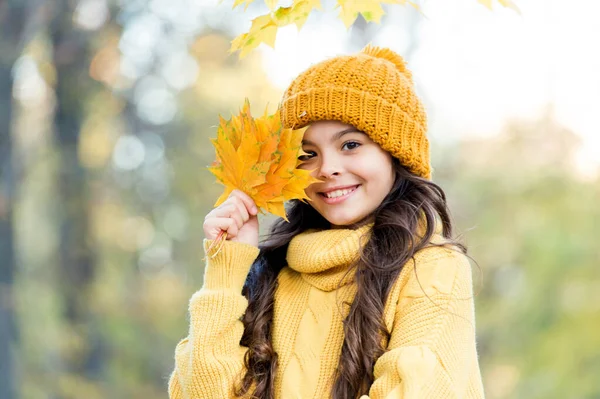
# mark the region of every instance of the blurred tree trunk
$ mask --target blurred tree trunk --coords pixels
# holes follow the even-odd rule
[[[88,233],[88,211],[89,203],[86,171],[78,160],[78,144],[85,112],[84,106],[94,84],[88,74],[89,64],[88,53],[89,35],[73,25],[73,12],[76,4],[67,0],[59,0],[55,9],[54,18],[50,27],[50,37],[53,48],[53,59],[57,74],[56,94],[55,129],[56,140],[60,158],[57,181],[61,207],[60,240],[60,280],[62,284],[59,288],[63,301],[65,321],[74,335],[84,345],[70,346],[74,353],[65,353],[63,357],[65,371],[71,378],[96,379],[103,369],[102,345],[91,307],[91,288],[95,275],[95,259]]]
[[[16,339],[16,333],[14,317],[13,283],[16,266],[13,239],[13,203],[15,184],[15,179],[13,175],[12,160],[12,142],[10,132],[12,104],[12,92],[11,63],[5,59],[0,59],[0,260],[0,394],[0,398],[10,399],[15,397],[15,392],[13,374],[13,361],[11,347]]]
[[[12,92],[13,88],[12,67],[19,56],[25,39],[23,33],[28,10],[25,2],[14,0],[4,3],[0,2],[0,261],[0,398],[11,399],[17,396],[16,382],[14,376],[13,346],[17,341],[17,331],[15,317],[13,287],[16,268],[13,222],[13,203],[18,182],[16,158],[13,154],[13,145],[11,133],[13,114]]]

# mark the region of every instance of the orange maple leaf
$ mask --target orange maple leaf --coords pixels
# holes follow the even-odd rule
[[[216,139],[210,139],[216,150],[216,159],[208,169],[215,175],[219,182],[225,186],[225,190],[215,203],[215,207],[223,203],[234,189],[238,189],[251,196],[261,213],[269,212],[288,220],[285,211],[284,202],[292,199],[311,200],[305,193],[305,188],[319,180],[311,176],[311,171],[297,168],[302,163],[297,157],[307,154],[301,148],[302,138],[307,127],[295,130],[282,128],[279,112],[269,116],[266,110],[263,116],[255,119],[251,115],[249,102],[247,98],[239,115],[225,121],[221,116]]]

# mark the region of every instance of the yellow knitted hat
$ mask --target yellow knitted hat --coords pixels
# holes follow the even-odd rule
[[[353,126],[369,135],[371,139],[395,157],[413,173],[427,179],[431,179],[429,142],[426,136],[427,124],[426,114],[422,104],[415,92],[411,72],[407,69],[403,58],[391,50],[368,45],[356,55],[334,57],[312,66],[298,76],[285,91],[281,105],[281,120],[285,128],[299,128],[320,120],[336,120]]]

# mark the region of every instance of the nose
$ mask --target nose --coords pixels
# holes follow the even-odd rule
[[[335,155],[329,154],[327,155],[323,154],[321,158],[322,159],[318,174],[318,177],[322,179],[327,179],[333,176],[339,176],[343,168],[341,161]]]

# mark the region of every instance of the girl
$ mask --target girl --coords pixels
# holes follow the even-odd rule
[[[288,211],[289,223],[279,219],[259,247],[257,209],[250,196],[235,190],[224,203],[210,212],[204,220],[205,253],[221,230],[227,231],[227,240],[214,258],[208,253],[203,287],[191,297],[189,335],[177,345],[174,370],[169,381],[170,398],[258,398],[465,399],[484,398],[476,348],[471,270],[464,245],[452,240],[452,225],[443,190],[430,180],[429,144],[426,135],[426,114],[414,90],[411,75],[402,58],[391,50],[368,46],[356,55],[335,57],[312,66],[296,78],[285,92],[280,109],[284,127],[295,128],[309,125],[304,136],[301,168],[305,168],[322,181],[305,189],[311,202],[291,201]]]

